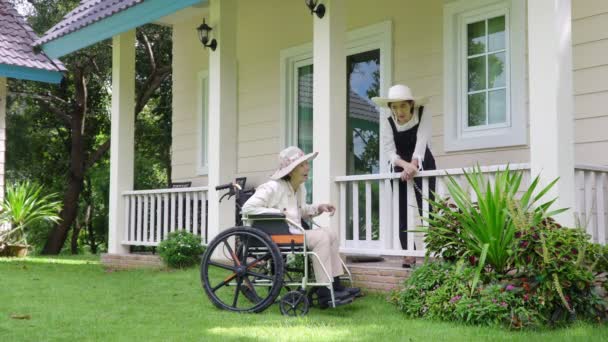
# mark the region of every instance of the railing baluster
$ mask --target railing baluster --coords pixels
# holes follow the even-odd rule
[[[577,215],[579,220],[582,225],[586,222],[585,203],[585,182],[584,171],[575,171],[575,187],[576,191],[575,210],[575,215]]]
[[[392,250],[401,250],[399,235],[400,226],[399,213],[399,183],[401,179],[397,178],[392,180],[392,238],[393,236],[392,243]]]
[[[193,233],[198,235],[202,235],[202,234],[199,229],[199,201],[198,192],[194,192],[192,195],[193,199],[193,211],[192,216],[193,214],[192,223],[193,221],[192,227]]]
[[[595,184],[595,172],[591,171],[587,171],[584,176],[585,188],[585,208],[586,220],[585,222],[586,226],[585,228],[588,234],[592,235],[592,241],[597,242],[597,237],[595,219],[594,206],[595,198],[593,189]]]
[[[358,182],[352,182],[352,205],[353,211],[352,215],[353,219],[353,237],[354,243],[357,247],[359,243],[359,213]]]
[[[606,185],[607,177],[607,173],[599,173],[596,182],[596,199],[598,230],[598,239],[597,239],[600,244],[606,244],[606,238],[607,234],[608,224],[606,216],[606,195],[607,189],[605,189]]]
[[[200,193],[201,203],[201,207],[200,212],[201,210],[200,225],[201,238],[203,242],[204,243],[208,243],[209,239],[208,235],[207,234],[207,219],[206,221],[207,213],[207,208],[206,204],[207,198],[207,193],[206,192],[202,192]]]
[[[149,210],[150,222],[149,228],[150,236],[150,241],[157,243],[158,241],[156,238],[155,222],[156,216],[156,197],[155,195],[151,195],[149,196],[150,202],[150,212]]]
[[[416,216],[418,215],[416,198],[413,185],[415,181],[411,180],[407,182],[407,231],[407,251],[414,251],[414,234],[410,231],[415,228],[416,224],[415,225]]]
[[[154,198],[155,196],[156,210],[156,222],[155,226],[156,236],[156,243],[160,243],[162,240],[161,232],[162,230],[162,211],[161,213],[162,205],[162,197],[155,193]]]
[[[149,242],[148,226],[149,206],[148,195],[144,195],[143,194],[142,199],[144,203],[143,214],[143,223],[142,232],[143,236],[142,238],[142,242]]]
[[[142,195],[138,195],[137,198],[138,202],[137,215],[137,220],[136,237],[136,241],[141,242],[143,241],[143,230],[142,226],[143,220],[143,202]]]
[[[176,202],[175,197],[176,197],[174,193],[171,193],[170,196],[171,211],[170,214],[171,215],[170,220],[170,232],[174,232],[175,231],[176,217],[177,217],[176,210]]]
[[[123,241],[130,241],[130,235],[131,227],[130,223],[131,201],[131,197],[132,196],[129,195],[125,196],[125,206],[126,204],[125,211],[125,225]]]
[[[339,206],[340,214],[340,246],[346,247],[346,226],[347,222],[346,218],[347,214],[346,193],[347,189],[346,184],[348,184],[344,182],[339,184],[340,194],[340,208]]]
[[[428,228],[429,224],[428,222],[430,207],[428,200],[431,194],[430,189],[430,181],[428,177],[424,177],[422,185],[423,209],[423,217],[422,224],[424,228]],[[421,241],[422,246],[417,246],[417,250],[424,250],[425,248],[424,243],[425,242]],[[420,239],[424,241],[424,238]],[[417,235],[422,235],[421,233]]]
[[[191,205],[190,198],[191,196],[189,192],[187,193],[186,194],[186,215],[185,220],[186,218],[185,227],[186,231],[188,231],[192,233],[194,233],[190,218],[191,218]]]
[[[183,203],[183,194],[181,193],[177,193],[178,201],[178,209],[177,213],[178,223],[177,229],[179,230],[183,230],[184,228],[183,217],[184,219]]]
[[[129,235],[130,233],[129,241],[136,241],[136,226],[135,228],[136,220],[136,196],[131,194],[130,199],[130,220],[129,231],[130,229]]]
[[[391,249],[391,233],[390,235],[391,229],[392,207],[391,202],[391,183],[390,179],[386,179],[378,184],[381,189],[379,201],[380,200],[379,206],[380,214],[379,220],[380,226],[379,236],[380,246],[386,249]]]
[[[365,200],[366,206],[366,228],[365,226],[366,234],[366,241],[370,242],[371,240],[372,242],[372,194],[371,185],[370,181],[366,181],[365,184],[365,190],[366,196]]]
[[[170,197],[168,194],[164,194],[163,197],[164,212],[163,233],[163,239],[166,239],[168,235],[169,231],[169,213]]]

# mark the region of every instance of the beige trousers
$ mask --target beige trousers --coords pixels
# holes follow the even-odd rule
[[[339,243],[337,233],[326,227],[322,228],[306,231],[307,244],[310,249],[317,254],[319,258],[313,256],[309,256],[313,262],[313,266],[316,282],[332,282],[333,278],[344,274],[339,252]],[[326,274],[323,270],[321,263],[322,263],[332,279],[328,279]]]

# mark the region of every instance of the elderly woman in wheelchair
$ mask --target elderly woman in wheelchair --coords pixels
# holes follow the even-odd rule
[[[282,296],[280,303],[281,313],[288,315],[303,315],[307,313],[311,300],[317,300],[320,307],[337,306],[350,303],[360,293],[360,289],[342,286],[340,279],[346,272],[350,280],[350,274],[339,255],[339,244],[337,234],[329,228],[306,230],[303,226],[302,221],[324,213],[334,214],[336,208],[330,204],[311,205],[306,203],[306,190],[304,184],[308,177],[310,160],[314,159],[318,153],[305,154],[298,147],[289,147],[279,153],[279,167],[269,181],[259,186],[242,207],[243,218],[250,227],[236,227],[222,232],[209,245],[203,258],[201,276],[205,290],[215,306],[233,311],[256,312],[263,311],[275,301],[283,286],[291,291]],[[294,255],[302,255],[303,269],[290,268]],[[308,278],[308,261],[311,257],[316,282],[310,282]],[[223,272],[223,276],[213,279],[212,272]],[[306,286],[312,286],[313,290],[306,294]],[[230,288],[226,293],[221,293],[223,288]],[[291,287],[298,287],[294,292]]]

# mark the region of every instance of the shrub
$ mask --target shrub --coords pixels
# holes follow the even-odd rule
[[[176,268],[185,268],[197,264],[200,260],[200,254],[204,253],[205,249],[201,244],[200,237],[186,231],[180,230],[169,234],[166,240],[162,241],[159,246],[159,254],[163,260],[169,267]]]

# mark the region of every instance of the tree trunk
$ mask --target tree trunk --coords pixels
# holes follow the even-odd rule
[[[41,254],[50,254],[54,255],[59,254],[67,238],[67,234],[75,219],[78,213],[78,201],[83,187],[84,171],[84,144],[82,132],[82,128],[83,112],[86,111],[86,90],[81,89],[77,90],[79,105],[71,114],[71,138],[70,165],[67,188],[63,198],[62,209],[60,213],[60,221],[53,229]],[[76,88],[85,87],[84,79],[82,83],[76,82]]]
[[[78,253],[78,237],[82,228],[79,220],[77,219],[76,219],[72,230],[71,243],[71,254],[73,255],[77,255]]]

